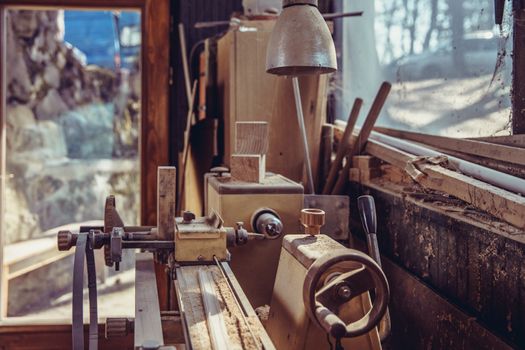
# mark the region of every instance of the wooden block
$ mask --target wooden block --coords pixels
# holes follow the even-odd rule
[[[352,165],[355,169],[356,168],[363,170],[380,167],[381,163],[380,159],[371,156],[365,155],[363,155],[353,156]]]
[[[157,217],[158,237],[164,240],[173,240],[174,238],[176,207],[176,180],[177,176],[175,167],[159,167],[157,180],[158,182],[157,189],[158,193],[157,200]]]
[[[370,181],[370,180],[381,176],[381,171],[379,168],[367,169],[363,170],[358,168],[351,168],[349,172],[349,180],[353,182],[364,183],[366,183]]]
[[[409,184],[414,183],[414,180],[407,174],[405,170],[392,165],[388,164],[381,166],[381,178],[394,183]]]
[[[263,122],[256,121],[252,122],[236,122],[236,142],[235,153],[238,154],[249,155],[256,154],[263,155],[268,152],[269,144],[268,122]]]
[[[357,168],[351,168],[349,171],[349,180],[352,182],[360,182],[360,170]]]
[[[239,181],[258,183],[261,183],[264,178],[265,174],[265,156],[257,154],[253,155],[244,155],[234,154],[231,158],[231,173],[232,179]]]

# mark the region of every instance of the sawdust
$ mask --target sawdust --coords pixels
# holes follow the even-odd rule
[[[235,298],[227,282],[216,267],[213,272],[217,296],[223,309],[223,314],[232,349],[237,349],[254,350],[262,348],[258,335],[260,330],[260,326],[257,319],[246,318],[247,324],[242,316],[242,312],[239,308]],[[258,339],[253,339],[255,335]]]
[[[192,343],[193,349],[198,350],[211,349],[211,344],[208,326],[205,314],[201,291],[198,279],[198,271],[203,269],[211,272],[215,283],[215,293],[222,311],[223,317],[228,335],[230,349],[235,350],[254,350],[263,348],[260,342],[259,334],[264,331],[257,317],[247,317],[248,324],[243,320],[243,315],[229,286],[219,270],[217,266],[189,266],[181,268],[178,278],[181,290],[181,297]],[[257,338],[256,340],[250,331],[250,329]]]

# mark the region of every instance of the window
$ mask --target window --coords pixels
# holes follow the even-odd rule
[[[134,36],[134,50],[123,50],[121,43],[122,22],[128,27],[140,28],[140,11],[58,10],[24,9],[6,8],[6,43],[5,110],[5,164],[2,223],[3,252],[2,295],[4,302],[2,316],[17,317],[24,316],[69,319],[71,314],[72,251],[60,254],[56,247],[56,234],[59,229],[77,229],[81,225],[100,225],[105,197],[110,194],[116,195],[118,206],[126,225],[138,225],[140,210],[140,168],[139,149],[142,102],[142,76],[140,62],[140,32]],[[96,251],[101,313],[109,310],[112,316],[132,315],[134,308],[134,252],[128,252],[119,274],[105,267],[103,251]]]
[[[383,126],[449,136],[466,137],[486,136],[510,133],[511,98],[510,100],[512,36],[510,23],[504,23],[501,28],[494,24],[494,0],[423,0],[376,0],[364,2],[341,1],[340,5],[344,11],[364,11],[363,17],[338,21],[342,33],[339,47],[342,63],[342,69],[334,84],[338,101],[337,118],[345,120],[356,97],[362,97],[366,103],[363,110],[367,111],[382,80],[393,82],[392,92],[377,124]]]

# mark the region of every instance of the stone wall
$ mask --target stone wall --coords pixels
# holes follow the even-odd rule
[[[81,53],[63,40],[63,11],[43,11],[9,10],[7,18],[7,103],[6,132],[7,145],[6,224],[6,244],[39,236],[42,232],[64,224],[102,218],[104,197],[113,193],[118,195],[118,202],[126,209],[127,223],[135,224],[137,220],[139,200],[138,129],[140,110],[140,84],[132,83],[140,80],[140,74],[125,72],[118,74],[110,70],[94,66],[87,66]],[[114,162],[108,160],[118,158]]]

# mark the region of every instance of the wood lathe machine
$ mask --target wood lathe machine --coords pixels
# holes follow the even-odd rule
[[[105,336],[112,337],[134,333],[135,349],[317,349],[330,348],[333,341],[338,349],[381,349],[377,327],[387,310],[389,291],[387,280],[378,264],[366,254],[345,247],[320,231],[325,222],[325,212],[316,208],[303,209],[304,198],[302,186],[279,175],[267,173],[264,168],[264,154],[236,155],[241,164],[231,163],[231,172],[215,172],[206,176],[206,216],[198,218],[191,212],[184,212],[180,218],[175,216],[175,167],[161,167],[158,171],[157,227],[130,227],[124,225],[115,206],[115,198],[111,196],[105,202],[104,227],[82,227],[78,232],[64,231],[58,233],[58,246],[61,251],[76,247],[73,280],[73,349],[84,349],[83,300],[84,262],[87,261],[90,315],[89,349],[96,349],[98,339],[96,281],[94,267],[94,249],[103,249],[107,266],[119,267],[124,249],[136,249],[135,319],[107,319]],[[168,305],[168,310],[160,310],[157,289],[157,281],[168,285],[168,299],[177,301]],[[267,316],[259,318],[254,308],[269,305]],[[165,273],[155,273],[154,263],[165,265]],[[259,176],[252,178],[253,169],[242,168],[246,164],[254,165]],[[256,159],[255,163],[250,163],[247,158]],[[376,220],[369,214],[372,225]]]

